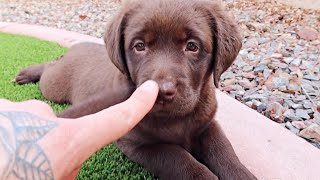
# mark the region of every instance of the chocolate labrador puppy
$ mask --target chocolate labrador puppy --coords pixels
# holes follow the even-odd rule
[[[129,159],[142,165],[156,176],[162,179],[184,180],[189,179],[221,179],[230,180],[235,179],[244,180],[256,178],[239,160],[228,140],[214,118],[217,108],[217,102],[215,96],[215,86],[218,86],[219,77],[234,61],[241,47],[241,39],[234,22],[216,2],[203,0],[130,0],[110,23],[105,35],[106,48],[100,44],[84,43],[73,46],[67,54],[54,62],[38,65],[34,65],[20,72],[16,79],[17,83],[22,84],[40,81],[40,87],[43,94],[47,99],[60,103],[68,102],[73,105],[58,116],[71,118],[78,117],[96,112],[127,99],[135,89],[147,80],[152,79],[159,84],[160,90],[156,103],[153,108],[136,127],[118,141],[117,145]]]

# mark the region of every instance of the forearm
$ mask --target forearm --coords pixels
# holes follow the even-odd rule
[[[44,118],[30,113],[18,111],[0,111],[0,179],[61,179],[62,173],[66,171],[68,166],[73,167],[78,155],[77,153],[72,153],[78,148],[72,147],[78,143],[73,143],[73,137],[75,133],[75,129],[62,126],[68,126],[68,124]]]

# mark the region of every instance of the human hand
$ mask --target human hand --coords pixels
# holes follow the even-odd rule
[[[45,176],[57,179],[74,179],[78,172],[83,162],[99,149],[124,135],[136,125],[150,110],[154,104],[159,90],[158,85],[152,81],[147,81],[138,88],[128,100],[124,102],[94,114],[75,119],[65,119],[56,117],[51,107],[45,103],[34,100],[17,103],[1,99],[0,102],[0,143],[0,156],[5,158],[0,159],[0,179],[13,179],[17,178],[14,174],[18,172],[15,166],[22,162],[12,161],[18,158],[24,158],[26,171],[22,172],[21,177],[27,177],[33,175],[41,177],[39,173],[32,174],[36,170]],[[32,165],[31,161],[41,158],[42,165],[38,167],[37,160]]]

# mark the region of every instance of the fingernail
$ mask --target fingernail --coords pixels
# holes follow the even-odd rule
[[[141,91],[142,90],[151,92],[156,90],[157,88],[158,90],[158,85],[155,81],[151,80],[149,80],[145,82],[140,86]]]

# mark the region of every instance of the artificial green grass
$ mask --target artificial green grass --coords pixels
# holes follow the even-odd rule
[[[59,112],[67,107],[67,105],[60,105],[46,100],[41,93],[38,84],[30,84],[19,86],[11,82],[15,77],[18,71],[32,64],[36,64],[50,61],[58,57],[67,52],[66,48],[61,47],[57,44],[44,41],[29,37],[0,33],[0,98],[5,98],[14,101],[22,101],[30,99],[37,99],[49,103],[53,108],[55,112]],[[84,163],[80,172],[77,178],[78,180],[89,179],[110,179],[114,180],[119,179],[119,180],[134,179],[152,179],[152,176],[148,173],[140,166],[130,161],[118,150],[114,144],[105,147],[96,153]]]

